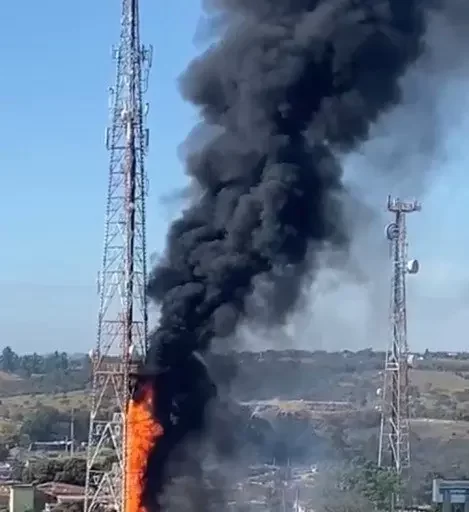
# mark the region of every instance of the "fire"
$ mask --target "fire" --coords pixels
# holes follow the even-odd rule
[[[126,484],[126,495],[125,512],[148,512],[141,502],[144,482],[143,479],[149,454],[157,441],[157,439],[163,435],[163,428],[154,418],[152,412],[152,404],[154,397],[153,389],[151,384],[145,384],[139,396],[138,400],[130,400],[127,412],[127,419],[126,476],[125,480]]]

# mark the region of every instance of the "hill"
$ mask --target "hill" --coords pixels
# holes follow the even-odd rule
[[[260,353],[245,352],[211,356],[208,362],[217,381],[230,387],[231,396],[241,402],[272,400],[322,402],[344,402],[353,408],[372,408],[379,404],[377,391],[382,385],[382,372],[384,364],[384,353],[367,350],[355,352],[346,351],[333,353],[321,351],[312,352],[300,351],[268,351]],[[64,352],[43,356],[37,354],[18,356],[7,346],[0,357],[0,405],[12,408],[32,407],[37,403],[65,410],[86,407],[87,403],[86,392],[89,386],[90,366],[87,356],[68,357]],[[469,420],[469,355],[447,356],[427,353],[415,358],[410,374],[413,417],[452,420]]]
[[[290,351],[245,352],[210,356],[208,363],[222,390],[228,388],[237,405],[233,409],[241,446],[259,460],[287,459],[301,461],[327,457],[354,457],[360,454],[375,460],[379,422],[379,398],[377,391],[382,385],[384,353],[370,350],[330,353],[322,352]],[[10,440],[50,440],[62,438],[68,434],[71,411],[74,411],[77,439],[87,439],[89,387],[89,363],[85,355],[71,359],[65,354],[17,356],[7,347],[0,358],[0,443]],[[412,448],[413,468],[419,482],[428,482],[429,475],[437,473],[458,477],[469,476],[469,354],[426,354],[416,355],[410,374],[412,405]]]

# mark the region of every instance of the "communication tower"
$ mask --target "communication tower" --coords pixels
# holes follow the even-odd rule
[[[91,512],[97,508],[123,512],[126,499],[125,471],[126,463],[126,427],[125,416],[129,395],[129,373],[132,361],[144,357],[147,349],[148,325],[147,301],[145,290],[147,272],[146,253],[145,203],[147,192],[147,180],[144,163],[148,148],[149,133],[145,126],[148,105],[143,105],[142,96],[146,92],[152,57],[152,47],[146,48],[140,44],[138,0],[122,0],[120,43],[112,50],[117,69],[115,86],[110,89],[110,126],[106,131],[106,146],[109,152],[109,175],[102,268],[98,278],[99,307],[96,345],[90,354],[93,376],[86,478],[85,512]],[[103,459],[112,454],[116,461],[111,469],[101,467]]]
[[[406,214],[421,210],[421,204],[416,201],[408,202],[393,199],[388,196],[387,210],[395,215],[394,221],[386,226],[386,236],[390,243],[390,249],[393,269],[391,283],[390,317],[391,331],[390,342],[386,352],[382,410],[379,442],[378,465],[391,467],[401,477],[403,470],[410,468],[410,453],[409,388],[408,371],[410,359],[407,337],[406,286],[406,274],[416,274],[419,270],[419,262],[415,260],[409,260],[407,254]]]

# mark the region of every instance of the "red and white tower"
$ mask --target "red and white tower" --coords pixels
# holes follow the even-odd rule
[[[106,144],[110,157],[103,258],[99,281],[99,307],[96,345],[91,354],[93,377],[86,479],[85,512],[104,508],[123,512],[125,503],[126,431],[125,415],[129,396],[129,365],[133,357],[144,357],[147,349],[148,327],[147,301],[145,290],[147,273],[146,251],[145,203],[147,192],[147,180],[144,163],[148,147],[149,135],[144,123],[149,106],[143,104],[142,96],[146,90],[153,49],[143,47],[140,42],[138,0],[122,0],[120,44],[112,50],[117,69],[115,86],[110,90],[110,109],[111,125],[106,131]],[[102,464],[111,454],[115,461],[112,468],[103,468]]]

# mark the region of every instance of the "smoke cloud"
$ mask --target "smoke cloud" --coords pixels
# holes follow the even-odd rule
[[[269,326],[284,324],[302,299],[305,285],[313,282],[326,252],[335,256],[327,265],[337,266],[351,250],[351,210],[353,205],[363,213],[361,201],[355,202],[343,176],[340,156],[351,152],[370,137],[370,128],[380,115],[402,100],[401,75],[422,53],[425,22],[423,8],[418,0],[211,0],[207,15],[219,32],[220,40],[191,64],[181,80],[182,95],[200,110],[202,121],[199,133],[211,134],[187,156],[187,173],[195,184],[194,201],[170,227],[166,252],[152,274],[148,289],[149,297],[160,306],[159,326],[152,335],[146,370],[155,376],[155,414],[165,431],[151,455],[147,475],[146,503],[149,509],[156,510],[166,486],[184,473],[198,482],[204,481],[204,453],[208,436],[213,443],[210,453],[229,454],[233,446],[222,414],[214,413],[207,424],[207,411],[218,410],[217,388],[203,359],[207,351],[231,344],[241,321],[248,320]],[[204,486],[196,485],[197,491],[186,495],[187,510],[210,510]],[[221,498],[217,495],[216,508],[222,510]],[[165,509],[172,509],[171,500],[165,501]]]
[[[307,312],[298,311],[291,320],[287,330],[292,347],[305,349],[356,350],[369,346],[382,351],[389,340],[388,315],[391,265],[389,259],[389,248],[384,236],[384,227],[392,218],[385,210],[386,196],[391,193],[405,199],[415,197],[423,201],[423,212],[409,216],[409,256],[419,258],[422,264],[420,274],[408,280],[409,340],[412,351],[441,350],[441,339],[450,339],[449,350],[464,350],[460,335],[468,306],[469,275],[464,264],[467,250],[458,227],[461,218],[466,216],[465,171],[469,157],[464,142],[469,120],[466,114],[469,103],[469,92],[465,84],[469,78],[469,65],[462,50],[468,43],[469,6],[458,0],[444,2],[443,9],[429,14],[423,54],[401,80],[402,98],[400,104],[382,116],[372,127],[369,138],[354,153],[343,157],[344,178],[348,186],[370,209],[370,215],[356,222],[353,230],[349,261],[339,270],[323,266],[309,292],[306,308]],[[270,345],[256,336],[252,342],[257,349],[265,349]],[[350,266],[358,264],[363,279],[357,280]],[[428,318],[438,318],[438,322],[430,322]]]

